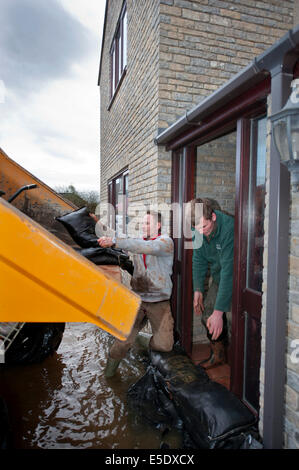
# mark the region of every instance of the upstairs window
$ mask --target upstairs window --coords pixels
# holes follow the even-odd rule
[[[117,24],[116,30],[110,51],[110,59],[111,81],[111,97],[112,99],[124,73],[126,68],[127,62],[127,15],[126,2],[125,2],[122,9],[119,20]]]

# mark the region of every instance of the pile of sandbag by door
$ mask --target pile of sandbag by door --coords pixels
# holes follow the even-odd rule
[[[87,207],[83,207],[79,209],[66,214],[62,216],[56,217],[56,220],[62,224],[66,229],[69,233],[73,239],[80,247],[84,248],[95,247],[99,246],[97,242],[97,238],[95,230],[96,223],[94,219],[90,216]]]
[[[81,248],[76,250],[78,252],[96,265],[110,265],[119,266],[133,275],[133,265],[127,254],[120,249],[110,248],[104,248],[100,247],[97,241],[98,238],[95,231],[96,222],[89,214],[87,207],[83,207],[79,209],[66,214],[62,216],[56,217],[56,220],[62,224],[74,240]]]
[[[193,448],[203,449],[224,448],[234,449],[254,447],[258,448],[262,447],[258,440],[258,435],[256,427],[256,418],[246,406],[232,393],[219,383],[210,380],[204,369],[194,365],[183,351],[174,349],[171,353],[150,352],[151,363],[145,375],[137,383],[130,387],[128,394],[129,401],[134,400],[134,407],[148,420],[159,426],[159,417],[164,427],[181,426],[188,436],[188,441]],[[143,389],[146,384],[147,390]]]

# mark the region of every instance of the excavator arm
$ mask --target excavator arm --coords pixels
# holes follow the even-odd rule
[[[102,271],[100,267],[96,266],[33,220],[4,200],[0,198],[0,322],[91,322],[121,340],[125,340],[129,335],[133,326],[140,304],[140,298],[126,287]]]

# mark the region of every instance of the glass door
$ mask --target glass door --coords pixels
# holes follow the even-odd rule
[[[247,246],[246,273],[246,285],[243,294],[243,311],[245,322],[244,363],[243,390],[243,400],[249,404],[255,411],[258,411],[259,405],[259,378],[261,347],[261,321],[263,269],[264,234],[265,189],[266,180],[266,118],[251,120],[251,130],[249,178],[248,207]]]
[[[172,310],[175,320],[175,326],[176,340],[179,340],[187,354],[191,355],[192,349],[192,327],[193,323],[192,312],[192,249],[186,249],[186,243],[190,245],[190,240],[185,240],[184,219],[184,214],[185,204],[194,197],[193,193],[194,181],[194,168],[195,158],[194,156],[195,146],[188,146],[175,151],[172,155],[172,235],[174,243],[174,259],[173,280],[172,303]]]
[[[259,381],[261,346],[261,319],[263,272],[264,230],[265,194],[266,174],[266,124],[267,120],[264,116],[250,119],[241,119],[238,123],[238,150],[236,176],[236,190],[235,249],[235,283],[233,295],[233,307],[232,360],[231,379],[232,389],[257,415],[259,410]]]

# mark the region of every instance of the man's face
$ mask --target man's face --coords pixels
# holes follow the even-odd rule
[[[216,219],[216,214],[214,213],[212,213],[212,219],[210,220],[203,217],[200,219],[200,223],[199,224],[195,226],[195,228],[199,233],[204,235],[207,237],[211,234],[214,228]]]
[[[160,227],[160,223],[157,223],[156,219],[153,215],[149,214],[148,214],[144,217],[142,227],[143,232],[143,236],[146,238],[153,238],[158,236],[158,234]]]

